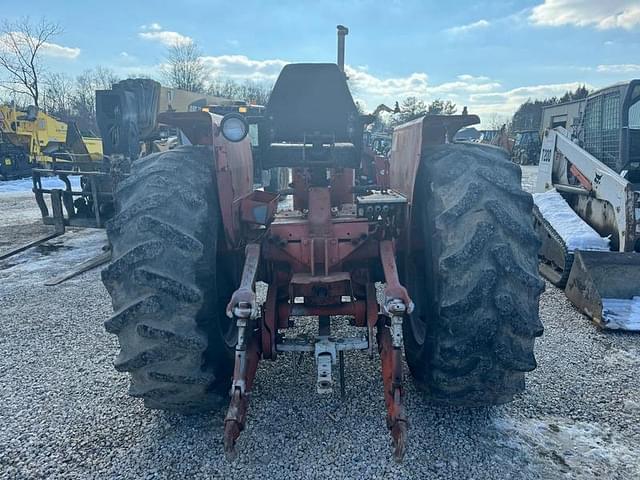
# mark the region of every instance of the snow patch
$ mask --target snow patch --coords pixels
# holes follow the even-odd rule
[[[81,230],[69,230],[63,235],[0,262],[0,282],[15,282],[25,284],[25,288],[29,288],[35,282],[40,282],[61,274],[82,262],[103,253],[102,247],[106,245],[106,232],[102,230],[88,229]]]
[[[543,458],[551,460],[555,474],[552,478],[558,478],[561,474],[571,478],[612,478],[607,475],[615,472],[625,478],[640,478],[640,466],[637,461],[637,452],[640,445],[632,445],[626,440],[621,439],[607,428],[599,424],[573,421],[563,418],[548,418],[547,420],[503,418],[494,419],[495,428],[506,437],[505,443],[512,448],[524,447],[532,451],[530,456],[544,464]]]
[[[543,193],[533,193],[534,202],[542,215],[562,238],[565,242],[570,253],[572,253],[576,250],[599,251],[610,251],[609,243],[609,239],[601,237],[594,229],[581,219],[558,192],[553,189]]]
[[[33,187],[33,182],[31,178],[26,178],[22,179],[0,182],[0,194],[23,192],[31,192]],[[55,188],[60,189],[65,189],[65,184],[57,177],[41,177],[42,188],[51,189]],[[73,190],[80,190],[80,176],[68,176]]]
[[[616,329],[636,331],[640,330],[640,296],[635,296],[631,299],[607,298],[602,298],[602,320],[607,329]]]

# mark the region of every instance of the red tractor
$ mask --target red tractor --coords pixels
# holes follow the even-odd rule
[[[104,326],[118,336],[121,350],[114,367],[131,375],[130,395],[143,398],[147,407],[187,412],[211,409],[230,401],[225,420],[224,449],[230,456],[247,421],[248,403],[258,363],[292,352],[309,352],[316,360],[318,393],[331,392],[345,350],[373,351],[375,341],[381,358],[387,417],[398,461],[405,452],[408,422],[404,412],[403,354],[418,388],[431,400],[443,404],[473,406],[508,402],[524,388],[524,372],[535,369],[534,339],[544,331],[538,316],[538,300],[544,286],[537,273],[538,242],[531,221],[532,198],[520,189],[521,171],[500,148],[479,144],[450,142],[459,128],[479,122],[475,115],[426,116],[395,128],[389,162],[363,147],[363,129],[373,118],[358,114],[340,61],[336,64],[290,64],[283,68],[261,118],[198,112],[160,114],[157,122],[179,129],[184,146],[135,159],[128,175],[118,183],[115,195],[116,215],[107,227],[113,261],[101,274],[116,311]],[[253,189],[254,156],[262,169],[287,168],[293,173],[290,188],[277,194]],[[315,339],[292,338],[285,335],[299,317],[316,317],[319,333]],[[339,315],[363,330],[359,337],[339,338],[332,334],[332,324]],[[102,99],[98,105],[118,105],[120,131],[129,132],[120,99]],[[253,152],[248,134],[250,124],[257,124],[259,141]],[[256,281],[268,284],[265,301],[257,301]],[[291,194],[293,208],[283,208],[280,199]],[[376,294],[376,282],[383,285],[379,301]],[[338,29],[342,42],[347,31]]]

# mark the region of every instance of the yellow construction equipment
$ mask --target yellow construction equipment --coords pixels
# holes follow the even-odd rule
[[[30,176],[32,168],[49,164],[52,160],[52,155],[57,155],[61,160],[66,155],[84,155],[86,160],[102,160],[102,146],[101,139],[89,132],[80,135],[75,124],[68,124],[34,107],[28,107],[25,112],[10,105],[1,105],[0,110],[0,179],[4,180],[21,177]]]

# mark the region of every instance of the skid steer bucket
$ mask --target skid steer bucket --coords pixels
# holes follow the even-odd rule
[[[640,331],[640,255],[636,253],[576,251],[573,265],[567,283],[565,292],[569,300],[603,328],[636,331]]]

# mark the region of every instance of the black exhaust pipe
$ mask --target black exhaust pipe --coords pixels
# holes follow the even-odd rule
[[[349,32],[348,28],[342,25],[338,25],[337,28],[338,41],[337,62],[339,69],[344,73],[344,66],[345,44],[345,37]]]

